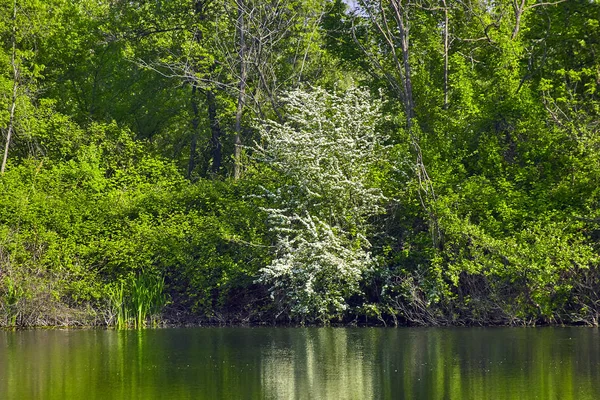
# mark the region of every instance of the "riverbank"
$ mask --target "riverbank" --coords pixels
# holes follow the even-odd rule
[[[107,317],[108,313],[92,312],[88,310],[78,310],[74,313],[51,317],[40,316],[36,319],[30,317],[25,320],[17,319],[17,324],[0,323],[0,329],[10,330],[37,329],[125,329],[123,330],[207,327],[353,327],[365,328],[370,327],[462,327],[591,327],[597,328],[598,324],[593,321],[574,320],[568,321],[527,320],[495,321],[491,323],[483,321],[451,321],[441,320],[435,323],[427,324],[402,320],[398,317],[376,318],[364,316],[355,316],[344,320],[316,321],[295,321],[288,318],[277,319],[273,314],[269,320],[265,315],[261,318],[248,316],[243,317],[225,316],[200,317],[189,315],[172,315],[166,314],[153,316],[145,320],[140,324],[132,319],[127,323],[118,325],[114,317]]]

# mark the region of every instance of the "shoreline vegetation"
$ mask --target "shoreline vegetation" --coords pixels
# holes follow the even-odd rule
[[[340,0],[176,0],[170,1],[0,0],[0,327],[92,326],[128,329],[192,323],[290,325],[477,326],[600,325],[600,2],[596,0],[544,1],[357,0],[352,7]]]

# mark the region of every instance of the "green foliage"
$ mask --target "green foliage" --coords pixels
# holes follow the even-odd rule
[[[241,183],[235,186],[217,181],[199,181],[195,184],[188,183],[171,162],[148,152],[149,145],[133,140],[131,132],[119,128],[114,124],[94,124],[71,150],[70,159],[28,159],[5,174],[0,182],[0,224],[8,229],[10,240],[3,247],[11,261],[10,267],[22,276],[27,265],[36,269],[41,283],[30,286],[30,295],[37,299],[46,295],[40,291],[51,285],[57,301],[67,307],[57,318],[62,321],[73,317],[73,310],[89,308],[94,310],[90,318],[103,318],[110,324],[117,305],[115,298],[122,296],[127,314],[118,314],[125,325],[142,326],[147,314],[155,318],[159,315],[156,306],[165,304],[159,292],[176,299],[179,307],[183,306],[202,317],[213,316],[222,309],[239,307],[231,293],[252,280],[252,276],[266,256],[260,246],[260,231],[249,221],[256,221],[256,207],[249,202],[240,204],[236,197],[252,188]],[[147,276],[165,276],[164,281],[154,282]],[[115,282],[126,282],[119,296]],[[49,147],[48,153],[61,154]],[[79,135],[78,128],[71,137]]]

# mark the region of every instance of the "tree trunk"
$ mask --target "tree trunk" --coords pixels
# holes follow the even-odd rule
[[[245,57],[246,49],[245,41],[244,8],[244,0],[237,0],[238,13],[237,22],[237,29],[239,44],[240,77],[238,98],[236,114],[235,129],[235,136],[234,143],[235,147],[234,154],[234,179],[236,180],[240,178],[241,174],[241,155],[242,147],[241,132],[242,128],[241,123],[245,100],[247,75],[247,69]]]
[[[190,180],[192,173],[196,166],[197,150],[199,119],[198,101],[197,94],[197,88],[194,84],[192,87],[191,96],[190,100],[193,113],[192,124],[192,134],[190,146],[190,154],[189,158],[187,176]]]
[[[19,72],[16,60],[16,23],[17,1],[15,0],[13,4],[13,23],[12,42],[11,65],[13,72],[13,84],[11,101],[5,147],[2,164],[0,170],[0,174],[4,174],[8,157],[9,149],[14,128],[14,118],[16,106],[19,78]]]
[[[221,168],[222,160],[222,155],[221,132],[220,125],[217,116],[217,108],[215,94],[211,89],[206,92],[206,97],[208,109],[208,115],[211,131],[211,148],[212,162],[211,169],[212,173],[217,174]]]
[[[394,14],[399,31],[403,62],[404,74],[405,107],[407,127],[410,133],[412,126],[412,120],[414,116],[414,104],[412,90],[411,69],[409,57],[409,28],[407,24],[407,20],[403,14],[404,8],[402,5],[402,0],[390,0],[390,2],[394,11]]]
[[[520,28],[520,24],[522,15],[525,9],[525,0],[522,0],[520,6],[517,2],[517,0],[513,0],[513,7],[515,15],[515,25],[511,36],[511,40],[515,40],[519,32]]]
[[[449,54],[449,23],[448,8],[446,0],[442,0],[444,8],[444,104],[443,108],[447,111],[449,104],[448,94],[449,88],[448,80],[449,60],[448,61]]]

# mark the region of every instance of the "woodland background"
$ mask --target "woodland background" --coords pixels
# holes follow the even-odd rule
[[[440,325],[564,323],[598,325],[600,308],[600,3],[596,0],[539,1],[529,0],[359,0],[353,8],[339,0],[0,0],[0,121],[2,153],[0,184],[0,326],[105,325],[140,327],[154,323],[350,323]]]

